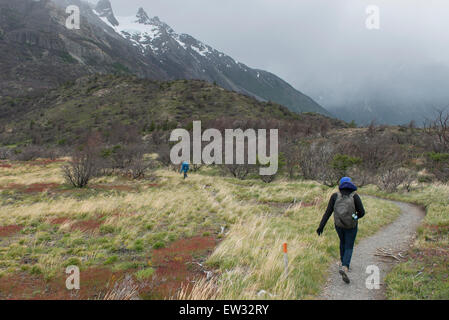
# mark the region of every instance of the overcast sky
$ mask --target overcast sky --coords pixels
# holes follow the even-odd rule
[[[449,0],[443,0],[227,0],[111,0],[116,16],[134,15],[139,7],[143,7],[150,16],[157,16],[179,33],[187,33],[242,62],[249,66],[270,71],[286,80],[299,90],[310,95],[327,107],[338,102],[341,96],[356,92],[365,92],[368,88],[389,84],[410,89],[410,84],[401,84],[401,74],[405,74],[408,82],[420,81],[410,78],[424,70],[434,70],[449,65]],[[364,11],[368,5],[377,5],[380,10],[380,30],[368,30],[365,25],[368,14]]]

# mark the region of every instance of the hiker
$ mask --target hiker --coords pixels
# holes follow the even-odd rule
[[[356,192],[357,188],[349,177],[343,177],[339,183],[339,192],[333,194],[330,199],[327,209],[316,232],[320,236],[323,232],[325,226],[332,213],[334,213],[335,228],[340,240],[340,265],[339,272],[344,282],[349,284],[350,280],[347,274],[349,270],[354,244],[358,229],[358,220],[366,214],[361,200]]]
[[[189,163],[186,161],[184,161],[181,166],[181,168],[180,173],[184,173],[184,179],[188,178],[187,177],[187,174],[189,170]]]

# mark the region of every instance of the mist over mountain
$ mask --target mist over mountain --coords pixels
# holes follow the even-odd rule
[[[449,105],[449,68],[444,65],[430,65],[416,66],[407,68],[403,66],[389,69],[389,74],[380,75],[376,78],[366,80],[353,87],[342,85],[336,90],[323,93],[319,101],[340,119],[347,121],[355,120],[359,124],[365,125],[373,121],[382,124],[406,124],[413,120],[418,125],[422,125],[425,120],[434,117],[437,110],[447,109]]]

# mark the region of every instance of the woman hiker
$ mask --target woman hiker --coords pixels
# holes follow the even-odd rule
[[[340,240],[340,258],[341,262],[339,272],[341,275],[344,282],[349,284],[350,280],[347,274],[349,270],[354,245],[358,229],[358,220],[366,214],[361,200],[356,192],[357,188],[349,177],[345,177],[340,180],[339,187],[339,192],[333,194],[329,201],[327,209],[316,232],[320,236],[323,232],[325,226],[332,213],[334,213],[335,228]]]
[[[180,173],[183,173],[184,175],[184,179],[188,178],[187,177],[187,174],[189,170],[189,163],[186,161],[184,161],[181,166]]]

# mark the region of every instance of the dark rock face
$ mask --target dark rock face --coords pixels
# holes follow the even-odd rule
[[[115,17],[112,8],[111,3],[107,0],[100,0],[97,4],[96,8],[95,9],[101,18],[102,17],[103,17],[107,19],[111,25],[116,26],[118,26],[119,23]]]
[[[84,75],[96,73],[126,73],[157,80],[184,79],[198,79],[217,84],[224,88],[255,97],[260,100],[280,103],[295,112],[315,112],[329,114],[325,109],[278,77],[266,71],[252,69],[241,63],[186,34],[178,34],[169,26],[157,17],[150,18],[143,8],[139,9],[136,16],[125,22],[115,16],[109,0],[100,0],[95,8],[80,0],[58,0],[48,1],[20,0],[0,0],[0,51],[2,55],[0,62],[0,96],[9,95],[21,95],[47,88],[51,88]],[[80,7],[81,15],[81,30],[70,30],[65,27],[67,15],[64,9],[69,5],[76,5]]]
[[[94,73],[132,73],[142,77],[167,79],[167,75],[150,61],[142,57],[139,51],[135,48],[125,39],[117,35],[112,31],[105,30],[106,25],[84,4],[71,0],[69,4],[79,4],[81,8],[81,30],[68,30],[65,25],[67,15],[64,9],[49,1],[15,0],[0,0],[0,51],[2,55],[0,62],[0,96],[10,95],[15,96],[54,87],[82,76]],[[86,11],[90,11],[90,15],[82,14]],[[65,1],[59,0],[60,4]]]
[[[138,12],[136,16],[138,20],[137,21],[138,23],[143,24],[150,24],[150,19],[148,15],[143,8],[139,8]],[[107,1],[109,0],[105,0]]]

